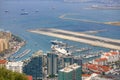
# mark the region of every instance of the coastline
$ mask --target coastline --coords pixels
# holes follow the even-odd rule
[[[84,9],[91,9],[104,10],[120,10],[120,7],[89,7]]]
[[[2,56],[0,56],[1,59],[7,59],[11,56],[17,52],[24,46],[25,46],[26,42],[26,41],[19,36],[18,36],[14,34],[12,34],[12,37],[10,41],[9,42],[9,49],[4,51],[2,54],[4,55]],[[14,39],[15,39],[15,40],[14,41]],[[11,46],[12,46],[12,47],[11,48]]]
[[[113,25],[118,26],[120,26],[120,22],[105,22],[105,24]]]

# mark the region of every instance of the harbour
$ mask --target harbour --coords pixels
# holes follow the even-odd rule
[[[11,0],[9,1],[7,0],[3,0],[2,4],[0,8],[1,9],[0,14],[0,29],[4,29],[6,31],[11,32],[16,35],[21,37],[25,41],[25,45],[23,46],[13,42],[12,44],[16,44],[10,49],[15,49],[15,50],[10,57],[8,57],[5,65],[7,65],[8,66],[10,70],[14,68],[13,72],[16,71],[22,72],[22,73],[30,76],[33,77],[33,80],[39,79],[48,80],[62,80],[58,77],[61,76],[68,78],[63,80],[65,80],[75,79],[80,80],[86,80],[90,76],[82,76],[85,75],[90,75],[92,80],[93,79],[100,79],[98,80],[110,79],[119,80],[119,72],[115,71],[120,69],[119,68],[120,64],[119,66],[120,60],[119,62],[120,54],[119,56],[120,48],[120,29],[119,25],[120,19],[120,13],[119,15],[120,10],[106,9],[85,9],[91,5],[96,4],[98,4],[92,2],[88,3],[82,2],[84,3],[72,2],[69,3],[65,2],[56,0],[42,0],[36,1],[32,0],[28,1],[19,0],[21,1],[13,0],[15,1]],[[63,68],[65,67],[69,67],[74,63],[78,65],[82,69],[76,69],[73,67],[74,69],[68,73],[69,75],[60,75],[58,72],[64,69],[68,72],[68,68]],[[106,72],[106,67],[110,67],[110,73]],[[92,76],[95,72],[98,76]],[[83,79],[77,79],[77,77],[78,76]],[[116,77],[114,78],[108,78],[109,76],[112,77]],[[51,41],[52,39],[52,46],[50,45]],[[6,78],[6,74],[5,76],[0,78]],[[115,2],[119,5],[120,4],[113,0]],[[84,62],[85,64],[87,66],[84,66]],[[19,80],[23,80],[25,79],[21,79]],[[16,40],[15,38],[13,41]],[[3,46],[5,46],[4,43]],[[16,48],[18,47],[19,49]],[[75,66],[77,65],[72,65]],[[96,66],[99,65],[101,66]],[[13,78],[15,77],[10,77]],[[53,77],[55,78],[50,78]]]

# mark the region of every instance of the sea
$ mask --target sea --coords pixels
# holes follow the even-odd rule
[[[65,17],[67,17],[77,19],[88,20],[100,22],[109,22],[120,21],[120,10],[110,10],[103,9],[105,10],[99,9],[88,9],[89,6],[96,4],[99,4],[97,3],[69,3],[57,0],[56,1],[48,0],[0,0],[0,30],[10,31],[11,32],[16,35],[20,36],[22,38],[27,42],[25,46],[24,46],[17,52],[12,55],[12,56],[16,56],[21,53],[25,50],[27,49],[31,49],[31,52],[24,56],[24,57],[16,59],[16,61],[24,60],[30,58],[36,51],[41,50],[42,50],[44,54],[45,54],[50,51],[51,51],[51,45],[50,41],[53,40],[57,40],[62,41],[70,45],[74,46],[78,48],[91,48],[91,50],[83,52],[74,53],[74,55],[79,55],[91,53],[96,53],[100,51],[104,51],[105,52],[110,50],[110,49],[99,47],[92,46],[87,44],[75,42],[67,40],[42,35],[28,32],[27,30],[31,29],[48,28],[56,28],[60,29],[73,31],[78,32],[95,31],[100,30],[104,30],[106,31],[95,33],[96,34],[91,34],[89,35],[93,35],[105,37],[115,39],[120,39],[120,26],[109,25],[105,24],[90,22],[80,21],[63,19],[59,18],[61,16],[65,14],[70,14]],[[21,13],[25,13],[24,12],[28,13],[25,15],[21,15]]]

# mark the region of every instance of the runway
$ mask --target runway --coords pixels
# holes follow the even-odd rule
[[[85,43],[90,45],[102,47],[111,49],[120,50],[120,40],[116,39],[107,38],[103,37],[95,36],[82,33],[70,31],[58,29],[52,28],[43,28],[34,30],[29,30],[27,31],[35,33],[49,36],[58,38],[65,39],[78,42]]]

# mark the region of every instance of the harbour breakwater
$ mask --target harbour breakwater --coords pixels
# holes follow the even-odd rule
[[[77,21],[88,22],[93,23],[104,24],[111,25],[120,26],[120,21],[110,22],[103,22],[90,20],[84,19],[80,19],[68,17],[65,16],[72,15],[79,15],[77,14],[64,14],[58,17],[65,20],[72,20]]]
[[[40,28],[42,29],[31,30],[27,30],[30,32],[40,34],[49,36],[58,38],[65,39],[77,42],[88,44],[90,45],[102,47],[111,49],[120,50],[120,40],[116,39],[112,39],[103,37],[95,36],[82,33],[70,31],[58,29],[52,28]]]
[[[67,20],[72,20],[85,22],[98,23],[104,24],[102,23],[104,22],[99,22],[91,20],[83,19],[79,19],[67,17],[65,16],[70,15],[74,15],[72,14],[64,14],[60,16],[59,17],[59,18]]]

